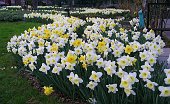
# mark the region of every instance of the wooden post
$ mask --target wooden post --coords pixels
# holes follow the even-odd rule
[[[37,10],[38,2],[38,0],[32,0],[32,5],[34,10]]]
[[[150,7],[150,3],[148,3],[147,7],[148,5],[147,10],[148,8],[147,15],[147,28],[149,28],[149,21],[150,17],[149,19]]]

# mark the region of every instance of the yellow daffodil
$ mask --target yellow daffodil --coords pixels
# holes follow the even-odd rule
[[[126,45],[125,49],[125,53],[130,54],[132,51],[133,53],[133,49],[130,45]]]
[[[82,44],[82,40],[80,39],[78,39],[73,42],[73,46],[76,47],[80,46]]]
[[[77,56],[76,55],[68,54],[66,58],[66,62],[72,63],[76,63]]]
[[[53,93],[54,92],[53,87],[49,87],[45,86],[42,88],[44,89],[44,93],[45,95],[49,95]]]

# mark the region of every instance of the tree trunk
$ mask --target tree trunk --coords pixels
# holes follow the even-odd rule
[[[32,6],[34,10],[37,10],[38,2],[38,0],[32,0]]]
[[[75,3],[75,2],[76,1],[72,0],[72,5],[76,4]]]

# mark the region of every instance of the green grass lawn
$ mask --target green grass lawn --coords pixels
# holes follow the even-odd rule
[[[42,94],[37,90],[31,86],[27,79],[21,77],[18,73],[18,69],[10,69],[12,68],[10,67],[15,65],[15,60],[12,55],[13,54],[8,53],[6,49],[7,43],[13,35],[19,35],[29,28],[36,27],[41,25],[40,23],[36,23],[20,22],[0,22],[0,68],[5,68],[4,70],[0,69],[0,104],[59,104],[59,102],[56,97],[52,96],[46,96],[43,94]]]

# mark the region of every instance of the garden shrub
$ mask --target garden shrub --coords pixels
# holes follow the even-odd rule
[[[23,20],[23,16],[25,12],[21,11],[10,11],[6,10],[8,11],[1,11],[0,14],[0,21],[10,21],[8,22],[22,21]]]

